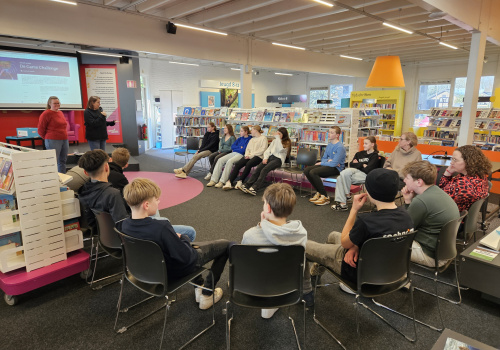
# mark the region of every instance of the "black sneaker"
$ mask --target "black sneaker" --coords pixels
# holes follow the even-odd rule
[[[331,206],[331,209],[337,211],[347,211],[348,209],[347,205],[343,205],[337,202]]]
[[[313,291],[310,292],[306,294],[303,294],[302,298],[305,302],[307,308],[308,307],[309,308],[314,306],[314,295]]]
[[[256,196],[257,193],[256,190],[251,187],[252,188],[247,189],[246,193],[250,194],[254,196]]]

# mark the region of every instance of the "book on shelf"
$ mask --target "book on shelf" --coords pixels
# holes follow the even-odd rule
[[[3,251],[10,249],[15,248],[22,246],[22,239],[21,232],[19,231],[17,232],[11,233],[3,235],[0,236],[0,253]],[[20,252],[16,252],[16,255],[22,255],[22,251],[18,251]]]
[[[292,122],[294,120],[295,112],[293,111],[291,111],[287,113],[286,122]]]
[[[453,119],[449,126],[450,127],[456,127],[459,120],[457,119]]]
[[[184,107],[183,111],[183,115],[191,115],[192,113],[192,108],[190,107]]]
[[[202,114],[202,107],[195,107],[194,111],[194,115],[197,116],[201,116]]]
[[[225,117],[227,116],[228,108],[226,107],[221,107],[220,110],[220,115],[221,117]]]
[[[277,111],[274,113],[273,120],[275,122],[279,122],[281,118],[282,113],[281,111]]]
[[[233,110],[232,110],[230,114],[229,119],[235,119],[237,114],[237,112]]]
[[[249,118],[249,113],[247,112],[243,112],[241,118],[242,121],[247,121]]]
[[[455,141],[453,140],[442,140],[441,142],[442,146],[451,146],[451,147],[455,146]]]
[[[0,188],[7,191],[10,189],[9,179],[13,177],[11,175],[8,180],[8,176],[10,170],[12,175],[11,167],[12,163],[11,159],[2,158],[2,163],[0,173]]]
[[[236,115],[234,119],[237,120],[241,120],[242,116],[243,113],[241,112],[236,112]]]
[[[303,110],[300,108],[296,108],[295,111],[293,119],[293,122],[301,122],[302,117],[303,113]]]
[[[258,112],[257,112],[255,120],[258,121],[263,121],[264,115],[266,111],[267,110],[258,110]]]
[[[249,116],[248,120],[251,121],[255,121],[256,119],[256,117],[258,112],[256,111],[252,111]]]
[[[269,110],[268,109],[265,113],[263,121],[266,122],[272,122],[273,120],[274,112]]]
[[[206,109],[202,109],[201,112],[201,116],[205,116],[207,114],[207,110]]]

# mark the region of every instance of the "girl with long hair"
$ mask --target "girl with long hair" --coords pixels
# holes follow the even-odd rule
[[[224,128],[224,134],[219,143],[219,148],[217,152],[213,152],[209,157],[209,161],[211,165],[210,171],[206,174],[205,180],[210,180],[216,164],[219,159],[224,156],[230,153],[232,145],[236,139],[234,133],[233,128],[231,124],[226,124]]]

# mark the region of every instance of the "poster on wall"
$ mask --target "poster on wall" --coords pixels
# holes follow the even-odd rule
[[[214,107],[215,105],[215,96],[213,95],[208,95],[208,107]]]
[[[223,107],[238,108],[238,90],[236,89],[220,89],[221,102],[221,106]]]
[[[115,121],[115,126],[107,126],[108,136],[117,136],[121,135],[121,118],[119,104],[117,76],[116,65],[84,65],[84,70],[87,98],[91,96],[96,96],[100,97],[101,106],[103,111],[107,113],[107,121]]]

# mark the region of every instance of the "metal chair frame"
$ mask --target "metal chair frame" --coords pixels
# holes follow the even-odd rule
[[[298,150],[296,161],[297,166],[288,168],[282,168],[282,170],[291,174],[292,182],[299,183],[299,189],[301,198],[302,196],[302,185],[304,177],[304,170],[298,167],[302,165],[306,166],[310,166],[314,165],[317,161],[318,151],[314,149],[308,149],[302,148]],[[312,194],[312,186],[311,188],[311,196]],[[293,179],[295,174],[295,180]],[[300,182],[299,179],[299,174],[300,176]]]
[[[415,342],[417,338],[415,313],[413,297],[413,285],[411,279],[410,269],[411,247],[416,231],[402,236],[373,238],[366,241],[363,245],[359,256],[357,268],[357,284],[344,279],[341,275],[337,273],[325,266],[325,270],[331,274],[355,293],[356,327],[358,339],[358,347],[360,336],[359,311],[359,306],[362,306],[374,314],[410,342]],[[410,283],[410,294],[413,317],[405,316],[413,320],[413,324],[414,334],[413,338],[405,334],[388,321],[382,316],[364,303],[360,301],[360,297],[372,298],[394,292]],[[344,349],[346,348],[339,339],[336,338],[317,317],[316,312],[316,306],[318,302],[317,288],[320,275],[317,275],[314,293],[316,298],[313,311],[313,320],[333,339]]]
[[[418,320],[415,321],[429,328],[441,332],[444,328],[444,322],[443,322],[439,299],[445,300],[458,306],[461,302],[460,286],[458,278],[456,240],[456,236],[459,226],[463,219],[467,215],[467,211],[460,212],[460,218],[450,221],[443,226],[440,232],[436,248],[435,261],[435,267],[430,267],[414,263],[415,265],[427,270],[434,271],[433,277],[428,276],[418,273],[412,271],[411,274],[420,276],[434,281],[434,292],[430,292],[421,288],[416,287],[414,289],[436,297],[436,300],[440,322],[440,328],[439,328]],[[457,288],[458,297],[458,301],[453,300],[443,297],[438,294],[438,283],[449,285]],[[438,279],[438,274],[443,272],[450,266],[453,261],[455,264],[455,278],[456,284],[445,282]],[[410,317],[392,309],[380,303],[373,300],[375,304],[394,312],[402,316],[409,318]],[[438,265],[441,260],[449,260],[446,264],[440,267]]]
[[[176,152],[174,152],[174,169],[175,167],[176,159],[176,155],[179,156],[184,157],[185,161],[184,162],[184,166],[189,160],[189,155],[193,153],[189,153],[189,151],[195,151],[199,150],[199,146],[200,142],[198,138],[196,137],[188,137],[187,140],[186,147],[186,151]]]
[[[117,307],[118,309],[115,321],[114,328],[116,333],[121,334],[125,332],[130,328],[159,311],[165,308],[165,313],[162,333],[160,341],[160,350],[162,347],[170,305],[176,300],[168,297],[174,293],[177,293],[178,289],[188,284],[196,286],[206,290],[214,291],[214,283],[212,271],[202,267],[188,275],[178,279],[173,280],[168,278],[166,265],[162,250],[157,243],[150,241],[132,237],[124,234],[116,230],[119,235],[122,242],[123,250],[124,269],[121,280],[121,288]],[[155,297],[165,297],[165,303],[158,308],[130,324],[119,328],[117,327],[120,313],[125,312],[138,305]],[[120,309],[122,301],[125,279],[140,290],[150,295],[149,297],[125,309]],[[212,289],[194,284],[192,281],[206,271],[212,274]],[[212,319],[211,324],[193,337],[178,349],[183,349],[215,325],[215,296],[213,292]],[[141,268],[137,267],[141,264]]]
[[[306,310],[305,303],[302,299],[304,257],[305,251],[303,246],[261,246],[235,245],[230,248],[229,259],[229,299],[226,303],[226,335],[227,349],[230,350],[231,340],[231,323],[234,318],[234,312],[231,307],[231,303],[241,306],[255,308],[272,308],[289,307],[302,302],[303,310],[303,341],[305,350],[306,335],[305,314]],[[288,311],[288,317],[292,325],[299,350],[301,348],[294,320]],[[274,281],[270,283],[263,283],[263,281]]]

